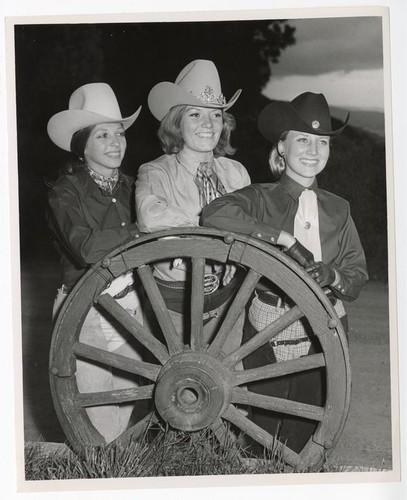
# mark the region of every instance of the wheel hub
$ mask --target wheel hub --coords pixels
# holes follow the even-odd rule
[[[220,361],[202,353],[190,352],[174,356],[161,370],[157,383],[155,393],[155,405],[162,418],[174,428],[186,431],[195,431],[206,428],[219,416],[223,413],[228,406],[230,401],[231,390],[230,375]]]

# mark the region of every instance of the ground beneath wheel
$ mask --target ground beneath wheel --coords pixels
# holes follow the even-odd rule
[[[388,289],[386,283],[372,282],[367,284],[358,300],[347,307],[350,323],[350,352],[352,375],[352,395],[350,412],[341,438],[330,458],[332,462],[346,466],[369,468],[392,469],[390,378],[389,331],[388,308]],[[54,411],[48,384],[48,359],[51,336],[51,317],[52,303],[59,280],[57,262],[35,263],[23,265],[22,272],[23,378],[24,429],[26,441],[64,442],[65,438]]]

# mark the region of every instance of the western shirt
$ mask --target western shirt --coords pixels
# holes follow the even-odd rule
[[[84,168],[71,175],[63,175],[48,192],[49,214],[49,226],[55,237],[57,248],[60,254],[62,273],[62,282],[68,286],[73,286],[90,265],[97,262],[113,249],[129,241],[138,234],[138,230],[134,223],[134,183],[133,179],[121,173],[112,194],[106,194],[89,175]]]
[[[295,181],[284,173],[277,183],[252,185],[215,200],[203,210],[201,220],[203,225],[245,234],[276,244],[282,230],[294,234],[294,220],[298,207],[298,199],[305,187]],[[351,216],[349,203],[341,197],[319,188],[316,179],[310,188],[314,190],[317,196],[318,206],[319,230],[322,253],[322,261],[336,270],[337,278],[331,288],[339,299],[350,301],[356,299],[368,278],[366,260],[357,230]]]
[[[140,230],[144,232],[151,232],[176,227],[199,226],[199,217],[202,210],[198,188],[194,181],[200,161],[183,150],[176,154],[164,155],[143,165],[139,169],[136,184],[136,206],[137,218]],[[250,177],[242,164],[234,160],[224,157],[212,158],[212,167],[228,193],[250,184]],[[185,268],[174,268],[170,262],[155,265],[155,274],[164,280],[179,281],[185,280]]]

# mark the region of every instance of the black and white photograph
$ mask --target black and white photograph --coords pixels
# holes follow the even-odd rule
[[[143,13],[7,17],[6,21],[9,157],[8,171],[15,189],[10,218],[19,227],[11,239],[13,292],[15,436],[18,489],[23,492],[214,486],[298,485],[336,483],[383,483],[400,481],[400,433],[396,273],[393,134],[390,67],[391,11],[385,7],[336,8],[271,10],[248,11]]]

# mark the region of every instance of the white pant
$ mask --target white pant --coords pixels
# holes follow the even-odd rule
[[[82,326],[79,338],[80,342],[131,358],[141,360],[142,346],[118,324],[114,324],[103,310],[92,306]],[[105,391],[137,387],[139,386],[136,376],[117,371],[113,373],[109,367],[104,367],[78,358],[76,364],[76,379],[79,392],[83,393]],[[111,442],[125,431],[129,422],[135,403],[124,403],[119,405],[106,405],[87,408],[86,411],[93,425],[105,439],[107,443]],[[133,290],[121,299],[116,300],[123,307],[143,325],[143,317],[141,303],[136,291]],[[53,306],[53,317],[55,318],[67,296],[60,288]],[[123,285],[123,277],[119,277],[105,292],[114,295],[119,291],[117,285]]]

